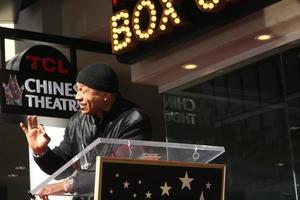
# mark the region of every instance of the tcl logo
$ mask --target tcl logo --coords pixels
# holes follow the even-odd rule
[[[31,61],[31,69],[33,70],[37,70],[40,68],[46,72],[50,73],[69,74],[69,70],[65,68],[64,69],[63,62],[61,59],[58,59],[50,57],[43,57],[31,55],[27,55],[26,58],[30,63]]]

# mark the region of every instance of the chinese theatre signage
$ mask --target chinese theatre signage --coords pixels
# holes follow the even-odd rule
[[[150,160],[119,159],[113,158],[97,157],[95,190],[94,195],[94,200],[117,200],[121,199],[154,200],[180,200],[184,199],[191,200],[224,200],[225,169],[225,165],[215,164],[206,164],[181,162]]]
[[[59,117],[66,118],[72,115],[77,109],[77,104],[75,98],[75,87],[76,69],[71,65],[66,57],[58,50],[50,46],[38,45],[27,50],[7,62],[5,69],[1,69],[0,75],[1,85],[1,111],[10,113],[31,114],[46,116]]]
[[[172,42],[177,44],[179,40],[188,37],[194,37],[199,33],[203,33],[241,17],[263,8],[279,0],[268,0],[264,1],[258,0],[114,0],[113,13],[110,20],[111,30],[111,38],[112,50],[122,62],[122,57],[125,61],[132,59],[127,57],[142,57],[149,52],[149,49],[158,49],[161,47],[166,47]],[[160,53],[161,49],[156,51]]]
[[[165,94],[163,95],[164,107],[165,121],[168,123],[174,123],[195,126],[199,120],[197,114],[197,105],[195,100],[191,98],[178,96],[173,96]]]

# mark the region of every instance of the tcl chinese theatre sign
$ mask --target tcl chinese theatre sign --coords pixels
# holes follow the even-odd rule
[[[74,97],[76,92],[75,89],[75,85],[76,69],[71,65],[66,57],[58,50],[49,46],[39,45],[31,48],[18,55],[7,63],[5,69],[1,69],[1,111],[3,112],[29,114],[34,114],[44,116],[62,117],[66,118],[73,114],[77,109],[77,103]]]

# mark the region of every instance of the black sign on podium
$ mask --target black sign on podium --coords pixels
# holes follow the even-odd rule
[[[30,197],[34,198],[38,191],[46,185],[67,179],[71,176],[77,181],[77,189],[79,190],[72,194],[67,193],[62,196],[75,196],[94,197],[94,200],[120,200],[124,199],[143,200],[159,199],[172,200],[190,199],[201,200],[224,200],[224,193],[225,165],[217,164],[210,164],[208,163],[225,152],[224,147],[193,144],[171,143],[133,140],[98,138],[48,178],[33,188],[29,193]]]
[[[133,159],[121,159],[102,157],[98,157],[97,160],[94,200],[108,200],[131,199],[139,200],[152,199],[179,200],[185,199],[206,200],[224,200],[224,188],[225,166],[217,164],[205,164],[181,162],[165,161]]]

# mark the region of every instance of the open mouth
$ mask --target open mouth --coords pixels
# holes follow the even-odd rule
[[[79,104],[81,110],[83,110],[86,106],[86,104]]]

